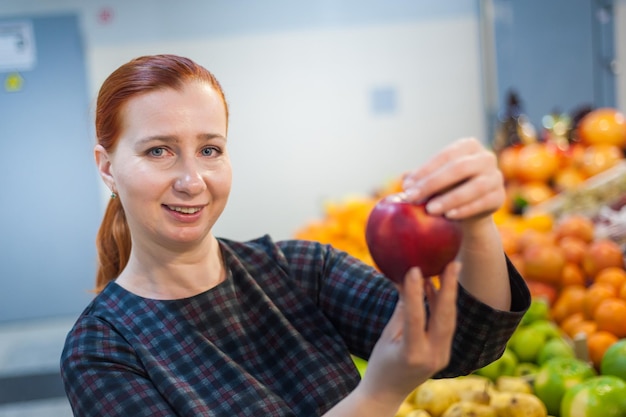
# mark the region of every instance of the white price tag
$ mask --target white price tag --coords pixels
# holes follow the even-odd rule
[[[34,34],[32,22],[26,21],[16,21],[14,22],[0,22],[0,71],[20,71],[31,70],[35,66],[36,60],[36,54]]]

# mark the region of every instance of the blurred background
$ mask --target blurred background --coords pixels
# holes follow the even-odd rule
[[[130,59],[143,54],[166,53],[184,54],[210,69],[222,83],[231,109],[229,143],[234,171],[234,185],[228,207],[216,227],[216,235],[236,239],[250,239],[269,232],[275,239],[292,238],[299,228],[319,216],[326,202],[372,191],[418,165],[454,139],[471,135],[491,144],[513,92],[530,123],[539,129],[547,114],[573,113],[588,106],[626,108],[626,0],[448,0],[442,3],[423,0],[327,0],[312,2],[280,0],[188,0],[176,2],[161,0],[1,0],[0,9],[0,176],[4,180],[0,206],[0,416],[71,416],[58,376],[58,361],[66,331],[91,298],[95,272],[95,236],[109,194],[98,178],[93,161],[93,108],[99,86],[110,72]]]

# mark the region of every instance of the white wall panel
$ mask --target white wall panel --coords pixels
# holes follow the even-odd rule
[[[91,48],[89,57],[94,95],[101,82],[116,67],[134,56],[163,52],[187,55],[211,69],[222,83],[231,107],[230,145],[235,171],[235,182],[230,203],[216,231],[220,235],[242,239],[269,232],[276,238],[286,238],[306,222],[321,214],[323,201],[340,199],[349,194],[366,193],[409,168],[414,167],[452,140],[465,135],[484,136],[481,94],[477,21],[473,18],[452,18],[444,21],[382,25],[342,29],[295,31],[273,34],[116,45]],[[377,113],[372,107],[373,92],[380,87],[395,94],[395,107],[387,113]]]

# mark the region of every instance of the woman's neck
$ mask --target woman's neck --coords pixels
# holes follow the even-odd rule
[[[219,243],[214,237],[210,235],[204,243],[190,250],[180,251],[167,250],[163,248],[147,250],[133,247],[128,264],[120,276],[116,279],[116,283],[132,293],[147,298],[167,300],[185,298],[199,294],[216,286],[225,280],[227,275]]]

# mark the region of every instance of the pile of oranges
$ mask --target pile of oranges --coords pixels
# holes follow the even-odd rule
[[[618,340],[626,337],[626,270],[621,246],[612,240],[596,236],[594,223],[591,219],[579,214],[571,214],[556,221],[548,214],[539,214],[518,218],[508,217],[501,214],[496,216],[506,253],[528,283],[534,297],[545,297],[550,304],[551,317],[570,338],[586,337],[589,358],[598,369],[605,350]]]
[[[612,108],[600,108],[587,113],[577,125],[559,130],[544,130],[541,140],[531,137],[524,143],[512,144],[497,151],[499,166],[505,179],[508,197],[505,208],[513,212],[520,204],[533,206],[544,202],[558,194],[574,190],[581,186],[585,181],[608,170],[623,161],[626,147],[626,118],[619,110]]]
[[[494,217],[500,229],[505,251],[527,281],[533,295],[545,297],[550,302],[552,318],[570,338],[585,337],[589,358],[597,369],[605,350],[618,340],[626,337],[626,275],[623,248],[613,240],[600,237],[592,220],[584,215],[574,213],[562,214],[557,219],[550,214],[529,210],[516,211],[521,200],[525,208],[537,206],[558,194],[572,192],[589,179],[623,162],[626,148],[626,120],[621,112],[612,108],[601,108],[590,112],[575,126],[570,139],[555,136],[553,132],[546,132],[543,140],[508,147],[499,151],[498,161],[504,175],[508,198],[506,203]]]

